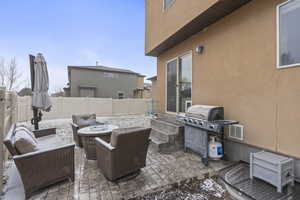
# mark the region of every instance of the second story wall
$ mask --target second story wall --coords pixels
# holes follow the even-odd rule
[[[145,50],[146,54],[181,28],[200,14],[215,4],[219,0],[175,0],[173,4],[168,8],[164,10],[164,0],[145,0],[146,12],[146,31],[145,35],[146,39],[145,46]]]

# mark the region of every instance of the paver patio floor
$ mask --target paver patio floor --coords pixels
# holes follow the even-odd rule
[[[223,161],[211,162],[209,168],[203,165],[199,156],[192,153],[187,153],[180,151],[169,154],[163,154],[157,153],[150,145],[147,157],[147,165],[136,178],[118,183],[114,183],[107,180],[101,173],[97,167],[96,161],[90,161],[86,160],[83,150],[78,148],[75,149],[75,182],[66,181],[52,186],[40,191],[30,199],[35,200],[39,199],[50,200],[72,199],[89,200],[97,199],[102,200],[109,200],[126,199],[148,193],[154,190],[160,189],[167,185],[183,180],[194,177],[203,177],[207,175],[212,175],[229,164]],[[13,162],[9,162],[9,166],[6,172],[10,177],[6,186],[4,199],[15,200],[24,199],[24,193],[21,181]],[[50,121],[46,124],[43,124],[42,127],[52,126],[56,125],[58,134],[62,139],[71,138],[71,129],[67,120],[56,123]],[[127,120],[128,124],[118,126],[123,127],[134,124],[139,125],[148,126],[148,118],[137,117]],[[109,120],[112,124],[114,120]]]

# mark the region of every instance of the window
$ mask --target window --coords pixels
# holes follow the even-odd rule
[[[299,27],[300,11],[300,0],[290,0],[279,5],[277,9],[278,21],[278,53],[277,58],[278,68],[290,67],[293,66],[300,65],[300,31]]]
[[[176,1],[174,0],[163,0],[164,4],[164,10],[169,9],[167,8],[171,7],[171,5]]]
[[[118,99],[124,99],[124,95],[125,96],[123,92],[118,92]]]

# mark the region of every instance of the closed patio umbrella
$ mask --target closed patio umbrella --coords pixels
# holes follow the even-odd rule
[[[46,61],[41,53],[40,53],[35,57],[34,64],[34,69],[35,73],[34,82],[33,96],[32,101],[32,106],[35,108],[40,109],[44,111],[50,111],[52,105],[48,94],[49,84],[49,79]]]
[[[44,111],[49,112],[52,106],[50,98],[48,94],[49,84],[49,78],[46,61],[41,53],[38,53],[36,57],[32,56],[30,56],[31,60],[31,71],[32,89],[33,93],[32,100],[32,105],[34,116],[34,117],[32,121],[34,125],[35,123],[35,128],[38,129],[38,123],[41,119],[42,115],[40,111]]]

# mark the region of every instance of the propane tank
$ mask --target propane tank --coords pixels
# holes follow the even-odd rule
[[[214,160],[217,160],[223,157],[223,147],[221,143],[216,141],[216,137],[210,137],[209,148],[209,157]]]

